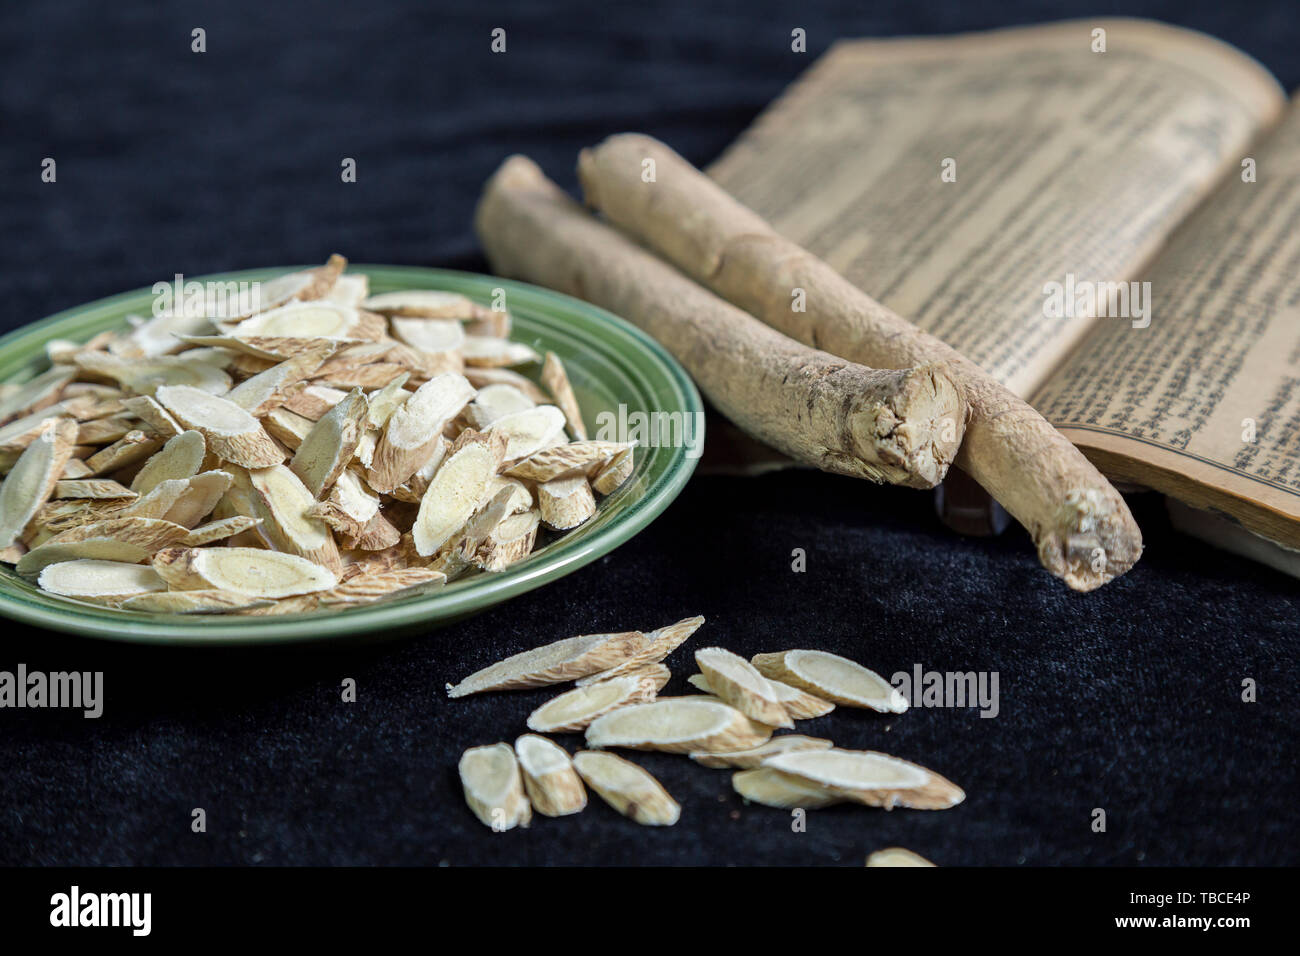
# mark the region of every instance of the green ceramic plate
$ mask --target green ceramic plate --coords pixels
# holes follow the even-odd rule
[[[110,610],[45,594],[4,566],[0,568],[0,614],[29,624],[90,637],[144,643],[206,645],[241,645],[387,636],[435,628],[562,577],[626,542],[665,509],[682,489],[696,465],[686,447],[654,447],[638,446],[635,473],[618,491],[601,501],[597,516],[579,528],[551,541],[525,560],[498,574],[474,574],[437,592],[341,612],[335,610],[274,617],[179,616]],[[459,292],[488,304],[494,289],[503,288],[515,323],[512,338],[562,357],[591,431],[599,413],[625,405],[628,413],[678,412],[700,423],[702,406],[695,387],[679,364],[648,336],[617,317],[581,301],[526,284],[466,273],[413,267],[351,266],[349,271],[368,274],[373,292],[417,288],[435,288]],[[57,338],[83,341],[104,330],[119,327],[127,314],[150,314],[153,298],[150,290],[138,290],[65,311],[0,338],[0,382],[22,382],[46,367],[44,343]],[[200,277],[200,281],[269,279],[300,266]]]

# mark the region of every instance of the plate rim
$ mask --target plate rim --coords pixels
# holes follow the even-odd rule
[[[413,630],[430,609],[418,599],[388,606],[382,603],[347,611],[333,619],[326,617],[236,617],[229,623],[207,619],[198,627],[172,616],[125,616],[116,620],[86,616],[101,609],[70,604],[66,610],[29,605],[0,586],[0,616],[26,624],[84,638],[139,645],[232,647],[339,642],[371,637],[377,640],[392,635],[375,635],[382,629]],[[674,501],[694,473],[698,460],[678,445],[664,475],[629,512],[582,540],[576,550],[539,561],[535,567],[503,572],[503,577],[482,576],[480,586],[430,596],[438,601],[437,620],[429,623],[430,631],[544,585],[577,570],[634,538]],[[425,266],[348,262],[348,273],[405,273],[438,282],[439,278],[492,283],[529,302],[583,311],[633,340],[661,367],[685,399],[683,411],[702,420],[703,403],[696,385],[675,357],[645,332],[606,309],[545,287],[482,273]],[[93,310],[102,310],[152,291],[151,285],[79,304],[26,324],[0,337],[0,361],[15,347],[36,347],[57,336],[57,326]],[[186,281],[227,281],[271,276],[313,267],[309,265],[261,267],[186,277]]]

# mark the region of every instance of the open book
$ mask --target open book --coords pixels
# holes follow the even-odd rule
[[[1202,34],[1141,20],[1087,20],[947,38],[841,42],[823,57],[732,146],[709,171],[724,188],[885,305],[956,347],[1034,405],[1113,479],[1165,493],[1201,512],[1170,509],[1182,527],[1295,574],[1300,543],[1300,115],[1268,72],[1243,53]],[[1242,528],[1284,547],[1271,549]]]

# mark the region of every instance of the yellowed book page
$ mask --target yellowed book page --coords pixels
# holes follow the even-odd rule
[[[841,42],[822,58],[709,169],[715,179],[789,238],[824,258],[867,293],[963,352],[1020,395],[1030,396],[1088,331],[1093,317],[1053,318],[1045,314],[1044,286],[1072,275],[1087,283],[1134,278],[1169,233],[1280,112],[1286,99],[1269,74],[1246,55],[1202,34],[1140,20],[1082,20],[1045,26],[943,38]],[[1105,30],[1105,52],[1092,52],[1097,29]]]
[[[1107,472],[1152,486],[1195,506],[1228,512],[1250,529],[1293,547],[1300,545],[1300,109],[1293,107],[1277,130],[1251,152],[1256,180],[1249,183],[1246,168],[1227,176],[1215,193],[1177,232],[1147,273],[1154,305],[1150,327],[1141,329],[1121,320],[1100,320],[1093,333],[1035,399],[1034,404]]]

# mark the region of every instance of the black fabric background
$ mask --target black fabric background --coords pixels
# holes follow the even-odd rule
[[[231,653],[143,649],[87,642],[1,623],[0,668],[105,670],[107,713],[97,722],[54,712],[0,711],[0,863],[77,864],[630,864],[853,864],[879,846],[904,844],[944,864],[1272,864],[1296,862],[1297,582],[1171,533],[1158,499],[1131,499],[1148,540],[1144,560],[1123,579],[1091,595],[1072,594],[1041,570],[1021,530],[991,541],[955,538],[936,525],[928,494],[878,488],[817,473],[748,480],[699,477],[645,534],[568,579],[437,633],[359,648]],[[336,249],[359,261],[483,267],[469,223],[478,187],[507,153],[526,151],[569,188],[576,150],[618,130],[646,130],[704,165],[836,37],[952,32],[1101,12],[1149,15],[1206,30],[1254,54],[1290,89],[1300,83],[1293,4],[915,4],[908,3],[546,4],[281,3],[8,3],[0,14],[0,297],[5,328],[168,276],[322,259]],[[546,691],[447,701],[442,685],[520,648],[584,631],[657,626],[696,612],[709,618],[694,644],[722,644],[743,653],[806,645],[844,652],[887,674],[910,668],[999,671],[1002,713],[986,721],[971,710],[914,710],[896,719],[844,709],[800,729],[924,762],[965,787],[968,801],[944,814],[841,808],[811,814],[807,833],[792,833],[787,813],[740,804],[723,773],[663,754],[642,759],[685,807],[674,829],[642,830],[596,801],[583,815],[499,836],[482,827],[462,804],[454,764],[464,747],[514,737]],[[671,657],[677,689],[692,670],[688,647]],[[508,28],[508,55],[489,54],[489,31]],[[791,27],[808,29],[808,56],[789,52]],[[339,183],[341,157],[358,158],[359,182]],[[38,181],[42,157],[58,159],[58,185]],[[1240,703],[1242,678],[1259,681],[1259,703]],[[189,52],[192,27],[207,29],[208,53]],[[191,808],[206,808],[208,833],[190,832]],[[339,702],[344,677],[357,679],[359,702]],[[791,549],[807,549],[807,573],[790,571]],[[1090,831],[1094,807],[1108,811],[1108,832]]]

